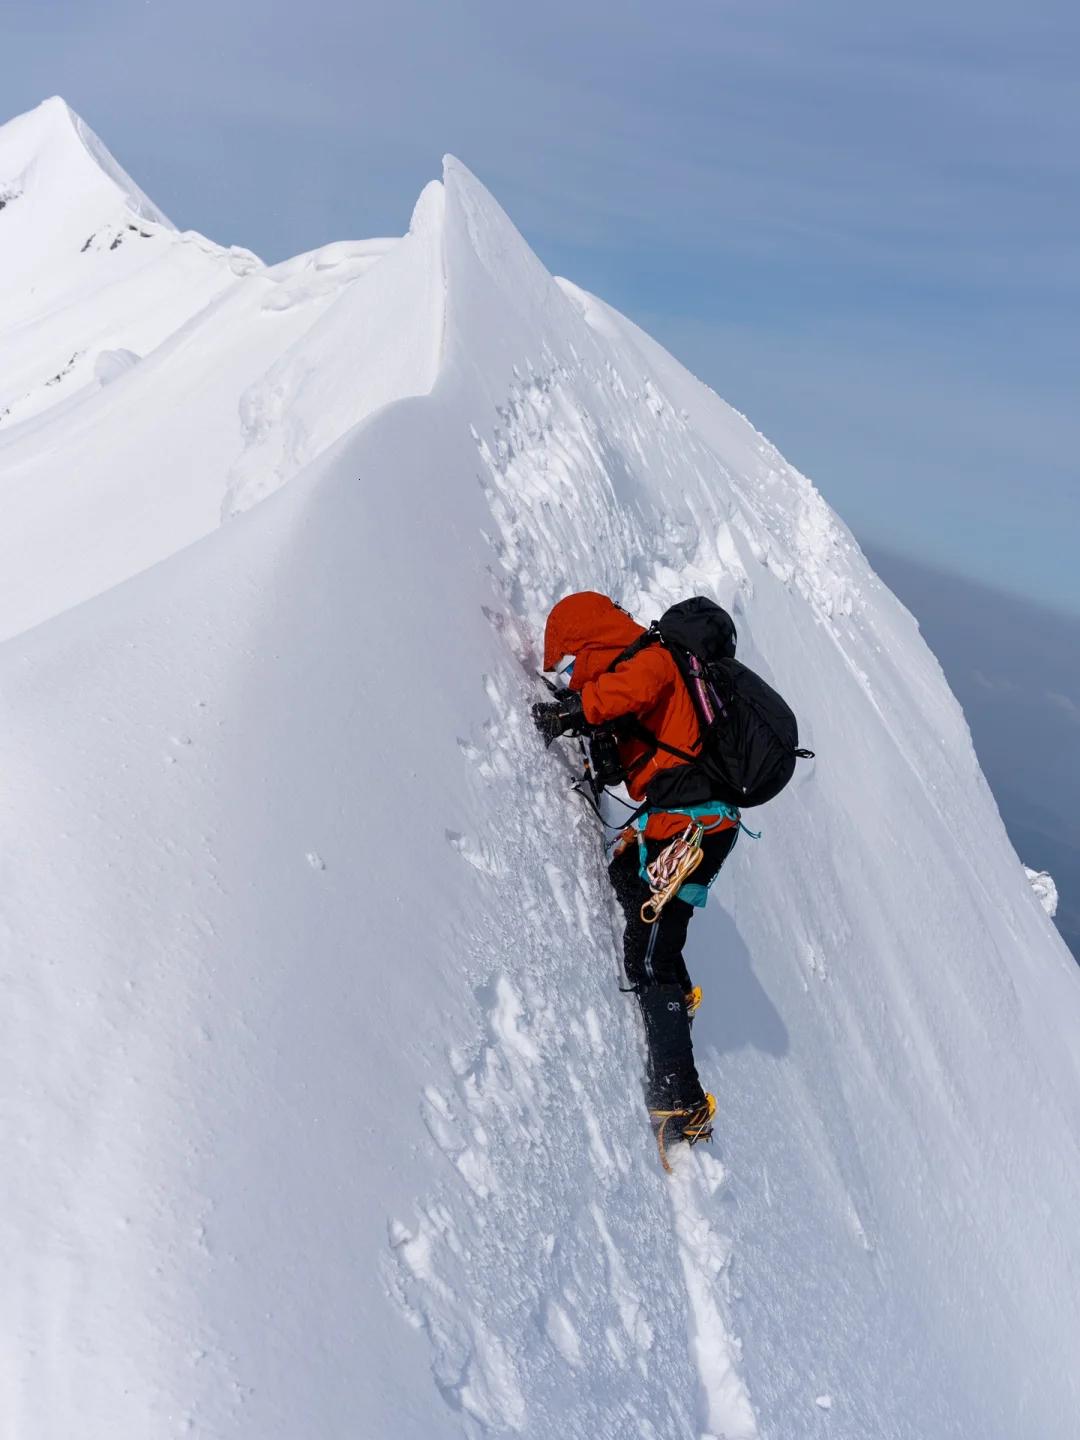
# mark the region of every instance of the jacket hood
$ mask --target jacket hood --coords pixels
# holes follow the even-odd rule
[[[579,592],[565,597],[554,606],[548,617],[545,632],[543,669],[550,672],[567,653],[575,656],[572,686],[575,690],[604,671],[614,658],[643,633],[644,629],[608,597],[596,592]]]

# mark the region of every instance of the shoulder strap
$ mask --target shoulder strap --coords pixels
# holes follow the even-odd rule
[[[653,622],[647,630],[619,654],[606,668],[605,673],[612,671],[620,665],[635,656],[649,646],[655,643],[662,643],[657,624]]]
[[[631,773],[649,760],[658,749],[672,755],[686,763],[695,763],[700,757],[675,748],[658,739],[656,735],[636,717],[632,717],[632,731],[648,748],[629,769]],[[647,630],[618,655],[603,672],[608,673],[653,644],[663,644],[658,623],[654,621]]]

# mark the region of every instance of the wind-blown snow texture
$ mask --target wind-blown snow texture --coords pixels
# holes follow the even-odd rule
[[[172,230],[57,100],[0,130],[0,272],[22,309],[4,312],[2,491],[3,986],[2,1405],[11,1433],[49,1440],[131,1437],[652,1437],[1051,1440],[1075,1434],[1079,1334],[1080,976],[1029,885],[977,766],[962,715],[916,629],[815,490],[757,432],[624,318],[543,269],[484,188],[455,160],[424,194],[406,238],[331,247],[272,269]],[[701,1069],[721,1100],[717,1144],[659,1173],[640,1107],[641,1046],[632,1001],[619,994],[614,916],[594,830],[527,722],[543,615],[562,593],[604,589],[646,620],[686,593],[710,593],[736,613],[743,656],[789,696],[820,759],[761,813],[762,841],[742,841],[693,931],[688,958],[707,995],[695,1032]]]

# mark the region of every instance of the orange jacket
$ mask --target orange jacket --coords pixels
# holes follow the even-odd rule
[[[544,670],[553,670],[565,655],[575,656],[570,686],[581,694],[585,720],[595,725],[632,713],[660,740],[686,753],[692,752],[699,743],[699,724],[694,706],[671,653],[659,644],[650,645],[608,673],[608,668],[618,655],[644,633],[644,629],[605,595],[582,591],[559,600],[550,613],[545,630]],[[633,798],[644,801],[647,782],[660,770],[684,762],[659,749],[631,773],[626,788]],[[649,816],[646,833],[649,838],[668,839],[683,833],[688,822],[685,816],[658,812]],[[632,739],[619,743],[619,755],[627,769],[649,749],[643,741]],[[738,822],[729,820],[716,828],[726,828]]]

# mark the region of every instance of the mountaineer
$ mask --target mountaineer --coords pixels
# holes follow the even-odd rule
[[[582,591],[563,598],[552,609],[546,623],[543,666],[566,682],[554,701],[533,705],[533,721],[548,744],[559,735],[582,736],[588,778],[597,796],[601,787],[622,781],[639,807],[619,834],[608,874],[625,916],[623,949],[628,988],[638,997],[648,1049],[647,1104],[666,1168],[665,1143],[711,1139],[716,1099],[702,1088],[692,1051],[691,1022],[702,997],[688,973],[683,953],[693,908],[702,906],[742,827],[739,805],[764,803],[786,784],[799,757],[795,719],[782,698],[735,658],[736,630],[726,610],[701,596],[674,607],[647,630],[607,596]]]

